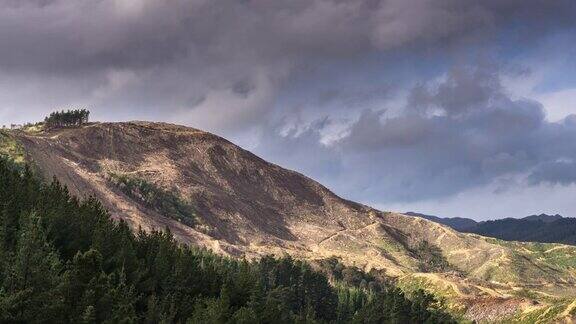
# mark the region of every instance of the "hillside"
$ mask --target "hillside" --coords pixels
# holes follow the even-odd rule
[[[416,213],[405,213],[430,220],[440,224],[446,225],[458,231],[478,234],[484,236],[492,237],[508,241],[518,241],[548,243],[558,243],[576,245],[576,218],[568,218],[557,215],[549,215],[545,214],[533,215],[522,218],[509,218],[477,222],[471,219],[461,218],[444,218]]]
[[[312,268],[309,263],[287,257],[276,259],[269,256],[249,261],[220,256],[205,250],[178,244],[168,232],[132,232],[123,221],[114,222],[96,199],[77,200],[71,197],[67,190],[55,181],[47,183],[33,173],[0,155],[0,323],[292,323],[422,323],[455,323],[455,319],[437,306],[435,298],[420,290],[408,297],[399,289],[382,285],[375,277],[361,273],[358,269],[331,262],[339,269],[331,273],[323,273]]]
[[[396,280],[406,291],[423,287],[446,299],[454,310],[474,319],[491,319],[506,316],[568,316],[573,308],[570,304],[576,293],[576,248],[562,245],[505,242],[470,234],[464,234],[422,218],[380,211],[340,198],[318,183],[302,175],[267,162],[219,137],[196,129],[160,123],[131,122],[127,123],[98,123],[78,128],[35,133],[11,132],[4,135],[5,146],[18,147],[10,152],[21,154],[46,178],[56,177],[67,186],[72,194],[82,197],[90,195],[100,199],[115,219],[123,219],[134,229],[150,230],[168,228],[180,242],[206,247],[221,254],[251,258],[268,254],[283,255],[314,261],[337,257],[344,264],[368,270],[375,269]],[[504,299],[507,307],[488,307],[499,304]]]

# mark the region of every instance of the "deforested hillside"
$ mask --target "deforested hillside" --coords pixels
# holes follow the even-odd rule
[[[0,157],[0,323],[274,323],[411,322],[455,323],[452,317],[437,307],[435,299],[424,291],[417,291],[408,298],[397,288],[383,286],[368,275],[363,276],[371,285],[365,288],[345,278],[329,281],[326,275],[314,270],[305,262],[289,258],[275,259],[269,256],[251,262],[223,257],[194,247],[179,246],[167,232],[132,232],[123,221],[113,222],[97,200],[93,198],[83,201],[73,198],[62,184],[42,182],[26,167]],[[357,268],[340,268],[344,271],[358,272]]]
[[[340,198],[318,183],[300,174],[267,162],[220,137],[196,129],[161,123],[131,122],[127,123],[97,123],[74,128],[31,133],[20,131],[9,132],[5,137],[17,145],[37,172],[47,179],[55,177],[67,186],[72,194],[80,197],[93,196],[102,202],[114,218],[123,220],[133,229],[151,230],[169,228],[178,241],[207,248],[224,255],[252,258],[271,254],[279,256],[286,255],[315,262],[335,257],[345,265],[358,267],[367,271],[374,269],[393,279],[406,291],[425,288],[446,300],[452,309],[474,320],[544,315],[543,319],[570,316],[571,302],[576,294],[576,248],[560,245],[510,243],[455,231],[450,228],[421,218],[381,211]],[[505,300],[507,307],[491,307]],[[479,305],[487,305],[484,312],[477,312]]]

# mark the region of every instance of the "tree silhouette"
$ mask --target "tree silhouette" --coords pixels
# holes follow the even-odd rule
[[[45,118],[44,122],[47,129],[59,128],[70,127],[76,127],[81,126],[89,122],[89,118],[90,112],[85,109],[76,109],[74,110],[60,111],[52,112],[49,116]]]

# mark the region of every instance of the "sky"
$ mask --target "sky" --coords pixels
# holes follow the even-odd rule
[[[38,121],[51,111],[79,107],[91,109],[93,121],[153,120],[182,124],[216,133],[270,161],[316,179],[341,196],[385,210],[414,211],[448,217],[467,217],[479,220],[547,213],[576,217],[576,63],[576,0],[169,0],[0,0],[0,125]]]

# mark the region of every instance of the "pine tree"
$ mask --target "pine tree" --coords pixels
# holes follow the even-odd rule
[[[63,320],[64,297],[62,291],[63,278],[62,273],[63,268],[57,254],[47,240],[45,233],[35,213],[22,217],[22,223],[14,257],[6,270],[6,276],[3,283],[4,294],[0,297],[3,310],[3,320],[11,320],[28,322],[49,321],[55,322]]]

